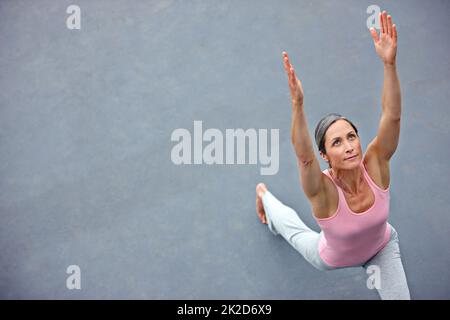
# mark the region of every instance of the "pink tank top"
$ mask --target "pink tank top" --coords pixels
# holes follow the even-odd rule
[[[351,210],[346,201],[342,189],[335,182],[327,169],[323,171],[333,182],[337,189],[339,198],[337,210],[331,217],[322,219],[315,218],[323,231],[319,243],[319,255],[325,263],[333,267],[342,267],[359,265],[365,263],[386,245],[390,238],[390,227],[387,222],[389,214],[390,186],[384,191],[374,183],[370,177],[361,160],[360,164],[365,178],[374,194],[375,198],[374,204],[367,210],[361,213],[356,213]]]

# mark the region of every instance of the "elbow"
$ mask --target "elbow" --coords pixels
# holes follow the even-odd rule
[[[304,168],[310,166],[314,160],[315,159],[307,157],[301,156],[297,156],[297,162],[299,166]]]
[[[401,108],[400,106],[393,108],[395,107],[390,107],[384,104],[383,105],[382,112],[382,116],[386,117],[387,118],[392,121],[396,121],[400,122],[401,118]]]
[[[387,118],[391,122],[400,122],[401,120],[401,113],[384,112],[383,117]]]

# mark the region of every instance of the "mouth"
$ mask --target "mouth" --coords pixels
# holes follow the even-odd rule
[[[344,159],[346,160],[352,160],[356,159],[358,155],[354,155],[354,156]]]

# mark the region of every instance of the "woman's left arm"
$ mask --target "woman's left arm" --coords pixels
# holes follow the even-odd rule
[[[374,28],[370,29],[376,51],[382,60],[384,65],[384,81],[382,97],[382,114],[378,131],[377,136],[367,149],[373,149],[381,161],[389,161],[398,146],[400,131],[401,107],[401,95],[400,84],[397,72],[396,62],[397,42],[397,32],[395,24],[393,24],[391,16],[384,11],[380,15],[380,21],[381,31],[379,37]]]

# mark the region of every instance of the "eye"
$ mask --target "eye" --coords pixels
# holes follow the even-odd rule
[[[334,141],[333,146],[337,145],[340,141],[341,140],[335,140],[335,143]]]
[[[349,136],[350,138],[354,138],[357,136],[354,134],[350,134]]]

